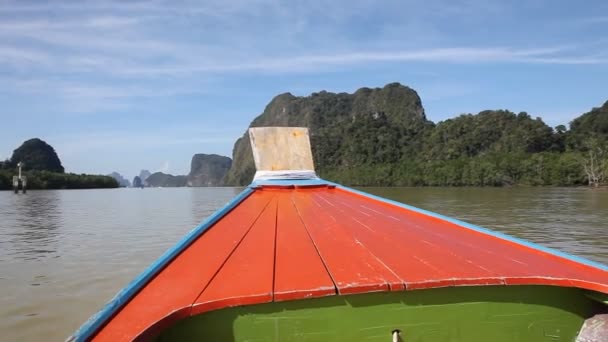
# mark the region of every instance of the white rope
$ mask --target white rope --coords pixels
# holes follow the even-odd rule
[[[258,171],[255,173],[254,180],[267,180],[290,179],[319,179],[314,170],[279,170],[277,171]]]

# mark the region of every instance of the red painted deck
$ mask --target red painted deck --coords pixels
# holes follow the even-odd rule
[[[381,202],[337,188],[283,189],[264,188],[256,191],[200,237],[175,259],[124,307],[92,340],[99,341],[120,341],[150,336],[181,318],[225,307],[344,294],[351,294],[375,291],[399,291],[448,286],[533,284],[575,287],[608,293],[608,272],[554,255],[403,208]]]

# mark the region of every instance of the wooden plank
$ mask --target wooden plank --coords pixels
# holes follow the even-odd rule
[[[245,235],[274,195],[273,193],[255,192],[226,216],[207,231],[163,270],[145,287],[94,337],[92,341],[130,341],[139,335],[151,336],[177,320],[190,314],[190,308],[192,303]]]
[[[370,204],[346,197],[343,192],[327,192],[316,195],[321,200],[332,204],[335,209],[342,213],[342,220],[349,221],[353,234],[365,244],[373,253],[377,255],[404,280],[408,289],[447,286],[454,285],[454,281],[466,282],[470,284],[487,285],[500,285],[504,283],[498,274],[477,264],[476,255],[471,255],[467,249],[454,249],[452,241],[447,240],[438,242],[434,231],[437,227],[424,227],[413,224],[407,217],[390,215],[391,213],[369,210],[361,204]]]
[[[283,191],[278,197],[277,232],[274,291],[274,300],[279,301],[318,297],[336,294],[336,288],[307,231],[292,201],[293,194]]]
[[[194,301],[191,314],[196,315],[211,310],[234,306],[264,303],[272,301],[273,280],[274,272],[274,263],[277,209],[277,200],[273,195],[273,199],[238,246],[221,267],[209,284]],[[260,191],[265,194],[272,194],[274,192]]]
[[[347,229],[338,221],[336,217],[324,210],[322,206],[315,202],[312,196],[316,191],[326,191],[324,190],[303,190],[294,193],[294,203],[306,227],[340,294],[347,294],[377,291],[400,290],[404,288],[403,281],[399,278],[374,255],[349,233]]]
[[[494,275],[502,278],[506,284],[543,284],[563,286],[579,286],[598,291],[597,283],[607,283],[608,273],[582,264],[575,263],[553,255],[486,234],[468,229],[425,215],[356,195],[339,189],[336,193],[342,205],[357,206],[365,213],[357,218],[363,221],[373,220],[377,226],[386,227],[390,234],[396,237],[406,233],[419,232],[404,239],[411,241],[425,241],[438,247],[440,251],[434,250],[433,255],[439,255],[445,250],[459,257],[455,258],[447,258],[441,267],[448,270],[450,275],[455,278],[455,285],[468,285],[477,284],[474,277],[469,280],[457,271],[449,262],[464,258],[467,262],[491,271]],[[425,251],[417,252],[412,250],[412,254],[423,257]],[[480,277],[485,278],[482,272],[478,272]]]
[[[248,129],[255,163],[257,171],[305,170],[314,170],[314,166],[309,139],[308,129],[301,127],[257,127]]]
[[[410,215],[389,210],[372,202],[340,196],[341,204],[361,207],[364,214],[357,218],[372,225],[371,221],[380,226],[387,227],[383,232],[389,231],[392,237],[405,241],[409,241],[408,249],[421,245],[426,248],[411,250],[411,254],[424,258],[431,258],[437,260],[435,266],[447,272],[449,277],[457,278],[457,285],[474,284],[476,278],[491,278],[502,277],[510,272],[523,276],[532,276],[525,264],[517,259],[511,251],[496,250],[488,246],[489,241],[485,238],[473,242],[469,233],[457,230],[445,224],[441,224]],[[501,244],[495,247],[505,247]]]
[[[453,280],[449,273],[432,264],[434,258],[425,257],[419,253],[427,254],[425,249],[429,247],[413,239],[388,233],[392,231],[391,222],[379,224],[378,220],[368,216],[363,216],[350,208],[343,206],[331,195],[323,196],[319,193],[317,202],[321,207],[323,203],[331,203],[331,206],[336,213],[336,217],[347,227],[350,233],[394,272],[403,282],[407,288],[416,288],[416,284],[422,284],[426,287],[434,287],[453,286]],[[443,258],[440,254],[437,258]]]

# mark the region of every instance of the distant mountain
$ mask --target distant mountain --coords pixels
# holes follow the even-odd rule
[[[24,174],[27,178],[27,187],[30,189],[83,189],[106,188],[115,188],[119,186],[118,181],[112,177],[99,175],[66,173],[54,148],[39,138],[34,138],[26,141],[14,151],[11,159],[0,163],[0,190],[12,189],[12,179],[16,171],[16,166],[19,162],[23,162],[23,166]]]
[[[147,170],[143,169],[140,172],[139,177],[144,184],[145,184],[146,179],[151,175],[151,172]]]
[[[147,170],[141,170],[140,174],[133,179],[133,187],[138,187],[142,186],[149,187],[179,187],[190,186],[194,187],[217,186],[223,185],[224,178],[232,163],[231,159],[227,157],[214,154],[196,154],[192,157],[191,166],[191,171],[187,176],[166,174],[161,172],[157,172],[152,174]]]
[[[48,144],[44,141],[38,138],[34,138],[26,141],[14,151],[10,160],[13,167],[14,167],[20,162],[24,163],[23,170],[31,170],[48,171],[60,173],[64,173],[64,169],[58,156],[53,147]]]
[[[357,166],[373,163],[379,164],[396,163],[402,155],[412,154],[419,150],[422,142],[421,136],[428,127],[432,127],[432,122],[427,120],[420,98],[415,90],[397,83],[392,83],[380,88],[361,88],[353,94],[341,93],[336,94],[324,91],[305,97],[298,97],[288,93],[276,96],[266,107],[263,113],[253,120],[249,127],[276,126],[288,126],[309,127],[311,136],[311,142],[315,163],[319,172],[350,169]],[[236,141],[233,151],[233,164],[226,178],[226,183],[230,185],[243,185],[251,183],[255,170],[248,133]]]
[[[608,183],[608,102],[573,120],[569,129],[562,125],[552,128],[540,118],[534,118],[525,112],[514,113],[508,110],[485,110],[476,114],[466,113],[437,123],[427,120],[420,97],[413,89],[398,83],[392,83],[380,88],[361,88],[352,94],[321,91],[307,96],[295,96],[289,93],[280,94],[271,100],[262,113],[251,122],[250,127],[276,126],[280,127],[291,126],[308,127],[317,175],[325,179],[347,185],[362,186],[466,186],[539,185],[557,185],[564,186]],[[228,185],[245,185],[251,182],[255,169],[248,135],[246,131],[235,143],[233,150],[233,162],[224,182]]]
[[[176,176],[159,172],[157,172],[150,175],[146,180],[147,186],[152,187],[181,187],[186,186],[187,176],[180,175]]]
[[[224,178],[232,164],[232,160],[227,157],[214,154],[196,154],[192,157],[191,170],[187,178],[187,186],[197,187],[212,186],[219,186],[223,185]]]
[[[118,183],[120,187],[130,187],[131,185],[130,181],[127,179],[126,179],[120,174],[116,172],[112,172],[112,173],[107,176],[109,176],[115,179]]]

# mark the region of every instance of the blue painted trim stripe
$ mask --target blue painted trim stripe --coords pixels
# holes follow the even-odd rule
[[[67,341],[72,341],[83,342],[88,340],[141,289],[160,271],[174,259],[179,254],[188,247],[209,228],[221,219],[250,195],[255,191],[252,187],[247,187],[231,201],[211,215],[198,226],[193,229],[187,234],[173,247],[168,250],[129,284],[115,295],[102,309],[88,319]]]
[[[387,203],[426,215],[444,220],[469,229],[493,236],[538,250],[557,256],[579,263],[606,271],[608,271],[608,266],[598,262],[593,261],[577,256],[539,245],[529,241],[513,237],[509,235],[478,226],[446,216],[422,209],[399,202],[381,197],[358,190],[354,189],[332,182],[328,182],[326,183],[334,185],[338,188],[354,193],[379,201]]]

